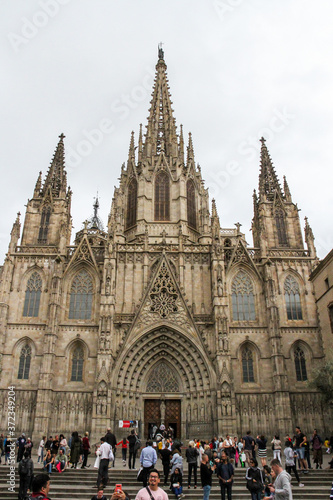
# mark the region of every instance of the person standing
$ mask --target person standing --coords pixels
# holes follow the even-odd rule
[[[136,444],[138,439],[135,432],[135,429],[131,429],[131,434],[127,437],[129,450],[129,461],[128,463],[129,469],[135,469],[136,449]]]
[[[145,487],[147,486],[149,474],[152,469],[154,468],[157,461],[157,455],[155,449],[153,449],[153,441],[149,440],[146,447],[142,449],[140,457],[140,461],[141,467],[143,468],[143,472],[142,479],[144,488]]]
[[[234,471],[233,466],[229,463],[229,459],[226,453],[223,451],[221,454],[221,462],[217,466],[217,476],[219,480],[221,491],[221,500],[225,500],[226,496],[226,490],[228,499],[228,500],[232,500],[232,487],[234,475]]]
[[[273,459],[270,464],[276,476],[274,484],[269,486],[270,491],[275,494],[275,500],[293,500],[291,485],[290,481],[291,477],[289,473],[282,469],[281,464],[277,459]]]
[[[308,473],[308,467],[307,462],[305,458],[305,444],[307,440],[306,436],[302,433],[300,427],[296,426],[296,437],[295,435],[296,442],[296,452],[300,461],[302,471],[305,473]]]
[[[216,468],[216,464],[215,464],[211,467],[209,464],[209,460],[208,455],[204,453],[202,456],[202,459],[200,467],[201,483],[203,490],[204,493],[203,500],[207,500],[209,499],[212,483],[212,475]]]
[[[87,467],[87,462],[88,456],[90,452],[90,446],[89,437],[89,433],[87,432],[85,432],[85,436],[83,437],[82,442],[83,455],[84,457],[83,462],[81,468],[84,469]]]
[[[72,434],[71,446],[70,457],[70,461],[72,464],[71,468],[76,468],[78,463],[80,459],[81,447],[81,441],[80,439],[77,431],[74,431]],[[53,446],[52,448],[52,455],[53,453]]]
[[[271,442],[273,451],[273,457],[274,459],[278,459],[281,463],[281,454],[282,444],[278,434],[276,434]]]
[[[318,434],[316,429],[314,429],[313,436],[312,435],[311,441],[313,448],[313,460],[316,465],[316,469],[320,468],[321,470],[322,468],[323,458],[322,449],[323,441],[321,437]]]
[[[20,463],[19,461],[18,470],[20,478],[20,482],[18,498],[20,500],[24,500],[27,495],[27,492],[31,485],[31,481],[33,476],[34,466],[33,461],[30,456],[29,451],[25,451],[23,458]]]
[[[247,483],[246,488],[250,491],[252,500],[261,500],[261,493],[264,486],[264,482],[261,470],[258,468],[258,464],[257,459],[251,458],[249,463],[250,467],[247,469],[246,476]]]
[[[286,463],[286,470],[290,475],[292,469],[294,473],[299,487],[304,487],[304,485],[300,480],[297,470],[295,462],[295,458],[297,458],[297,454],[295,452],[292,448],[292,442],[286,440],[284,452]]]
[[[160,479],[160,475],[157,469],[154,468],[150,470],[149,477],[149,486],[143,487],[145,488],[140,489],[135,498],[135,500],[153,500],[151,499],[160,500],[170,500],[167,494],[164,490],[159,487]]]
[[[167,485],[169,473],[170,471],[170,460],[172,453],[171,449],[168,447],[164,447],[159,453],[162,461],[164,477],[164,485]]]
[[[251,435],[251,431],[249,430],[246,435],[246,436],[242,438],[243,448],[243,450],[246,456],[246,461],[249,466],[250,461],[253,456],[252,451],[254,447],[255,443],[254,444],[254,439]]]
[[[267,446],[267,439],[263,436],[265,435],[260,435],[262,436],[257,436],[256,442],[258,446],[258,455],[261,461],[262,467],[264,467],[267,463],[267,449],[266,444]]]
[[[45,442],[46,436],[43,436],[39,444],[38,451],[37,453],[38,457],[37,463],[41,462],[42,463],[43,463],[44,455]]]
[[[113,459],[112,447],[107,441],[106,443],[105,437],[101,437],[101,445],[99,450],[101,454],[100,457],[100,462],[98,471],[97,486],[99,488],[105,488],[108,482],[108,471],[109,461]]]
[[[17,456],[17,462],[19,462],[22,460],[25,449],[26,440],[25,435],[23,432],[16,442],[16,446],[18,447]]]
[[[191,486],[191,482],[192,472],[193,470],[194,480],[194,487],[196,490],[197,486],[197,466],[198,466],[197,462],[199,453],[197,448],[194,447],[194,442],[190,440],[189,445],[189,446],[186,450],[186,458],[188,465],[188,488],[192,487]]]

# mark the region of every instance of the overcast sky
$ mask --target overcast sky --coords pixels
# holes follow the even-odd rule
[[[319,256],[323,258],[333,246],[332,226],[333,46],[333,2],[328,0],[138,0],[2,0],[0,7],[1,47],[1,192],[0,259],[1,263],[8,248],[10,230],[19,210],[24,218],[26,199],[31,198],[39,170],[45,175],[61,132],[66,135],[65,143],[68,180],[73,192],[72,214],[74,227],[72,237],[82,226],[82,222],[92,214],[93,199],[98,191],[101,205],[100,215],[105,225],[122,163],[127,160],[130,133],[133,129],[137,140],[140,123],[146,124],[157,56],[157,45],[162,40],[177,125],[183,124],[185,134],[192,131],[196,162],[200,164],[211,198],[215,197],[222,227],[231,227],[239,221],[251,247],[252,192],[258,187],[260,137],[264,135],[279,178],[286,174],[293,199],[299,206],[302,228],[307,215],[312,227]]]

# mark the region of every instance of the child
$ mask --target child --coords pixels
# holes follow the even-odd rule
[[[185,497],[185,496],[182,492],[182,474],[179,468],[176,468],[174,472],[171,475],[170,482],[171,480],[171,489],[174,494],[175,494],[176,498],[177,499],[181,499]]]
[[[118,447],[121,443],[122,449],[122,454],[123,466],[127,466],[126,465],[127,449],[129,442],[126,438],[123,438],[117,445]]]

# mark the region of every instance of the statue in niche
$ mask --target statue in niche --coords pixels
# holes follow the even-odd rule
[[[198,419],[198,409],[197,404],[195,404],[193,409],[193,413],[194,421],[197,421]]]
[[[223,341],[222,332],[219,332],[218,335],[218,342],[219,350],[223,350]]]
[[[223,296],[223,292],[222,279],[220,278],[218,278],[217,286],[218,296],[221,297]]]
[[[202,403],[200,411],[200,415],[202,420],[206,419],[205,418],[205,408],[204,403]]]
[[[191,420],[191,408],[190,404],[188,404],[187,409],[187,421],[190,422]]]
[[[106,295],[110,295],[111,291],[111,277],[109,276],[106,277],[105,293]]]
[[[161,424],[164,424],[165,419],[166,405],[164,400],[162,398],[160,405],[161,422]]]
[[[227,334],[225,331],[223,334],[223,342],[222,340],[223,346],[223,350],[224,352],[228,352],[229,350],[229,341],[227,335]]]
[[[109,337],[107,337],[105,343],[105,349],[108,350],[110,349],[110,341]]]
[[[106,415],[107,411],[107,401],[105,395],[102,399],[101,404],[101,413],[102,415]]]
[[[101,333],[100,340],[100,349],[103,350],[105,349],[105,332],[102,331]]]
[[[102,400],[101,396],[98,396],[96,404],[96,412],[99,416],[102,412]]]

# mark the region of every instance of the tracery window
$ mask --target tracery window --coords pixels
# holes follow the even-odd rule
[[[174,313],[178,311],[178,307],[176,302],[178,297],[178,294],[173,283],[166,265],[163,263],[157,275],[153,286],[150,293],[151,304],[150,309],[153,312],[158,312],[161,318],[167,318],[170,313]]]
[[[275,212],[275,219],[277,231],[279,245],[287,246],[288,245],[286,228],[285,217],[284,211],[280,208],[277,208]]]
[[[197,226],[196,213],[195,192],[195,188],[194,183],[192,180],[188,180],[186,185],[187,191],[187,209],[188,225],[196,230]]]
[[[42,244],[46,244],[47,242],[47,238],[49,226],[50,217],[51,213],[51,207],[49,206],[45,206],[42,210],[41,219],[38,238],[38,243]]]
[[[42,281],[41,277],[38,272],[33,272],[29,279],[28,278],[27,286],[25,294],[25,300],[24,305],[23,316],[30,317],[38,317],[40,301],[42,286]]]
[[[297,381],[305,381],[309,378],[307,376],[306,361],[304,352],[298,345],[294,351],[294,357],[296,376]]]
[[[160,362],[152,371],[149,376],[147,387],[147,392],[154,393],[179,392],[179,384],[177,379],[174,373],[171,369],[170,366],[163,362]]]
[[[72,364],[71,377],[71,381],[75,381],[78,382],[83,380],[83,373],[84,355],[84,351],[82,347],[81,346],[77,346],[74,350],[72,356]]]
[[[155,221],[170,221],[170,197],[169,176],[164,172],[160,172],[155,179]]]
[[[77,274],[73,280],[70,293],[69,319],[91,319],[92,306],[93,288],[93,284],[92,279],[86,270],[82,270]]]
[[[128,186],[127,201],[126,227],[126,228],[130,228],[136,224],[137,212],[137,183],[136,179],[133,178],[130,182]]]
[[[30,366],[31,360],[31,348],[28,343],[22,347],[20,355],[19,362],[18,379],[28,379],[29,377]]]
[[[242,351],[242,363],[243,381],[244,383],[255,382],[254,375],[254,374],[253,352],[250,347],[246,346],[245,346]]]
[[[251,321],[255,320],[255,309],[253,287],[251,280],[248,275],[244,271],[240,271],[235,277],[232,283],[232,301],[233,321]]]
[[[285,294],[285,298],[287,313],[287,320],[302,320],[302,311],[301,306],[299,286],[295,278],[289,275],[286,279],[284,286]]]

